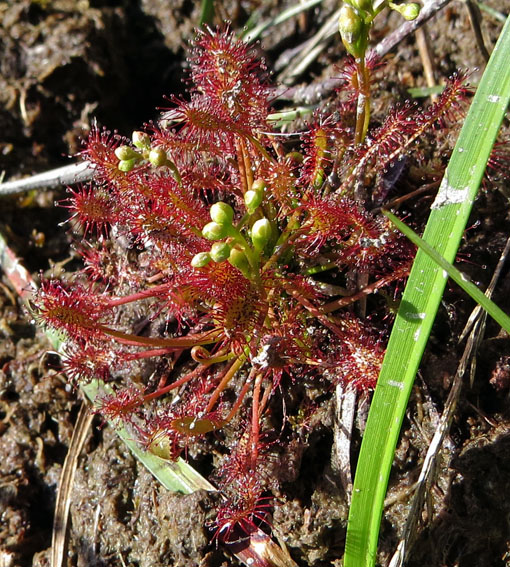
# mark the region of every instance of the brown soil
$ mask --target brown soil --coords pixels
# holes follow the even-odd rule
[[[0,3],[0,168],[10,178],[59,166],[79,149],[79,136],[94,120],[127,134],[155,115],[154,107],[165,105],[162,95],[182,91],[184,48],[199,18],[200,2],[151,0],[115,1],[22,0]],[[56,490],[80,405],[80,394],[69,388],[43,333],[33,326],[3,275],[0,285],[0,567],[49,566]],[[466,380],[451,429],[440,457],[433,485],[409,566],[500,566],[510,563],[510,501],[504,497],[510,489],[510,449],[508,399],[510,384],[510,345],[489,320],[472,387]],[[65,565],[194,566],[236,565],[237,560],[212,544],[207,522],[214,516],[214,498],[203,491],[185,496],[165,491],[131,455],[111,429],[95,419],[79,461],[72,494],[69,552]],[[348,506],[332,463],[333,400],[328,400],[319,413],[305,441],[287,450],[288,475],[273,515],[274,532],[299,566],[323,567],[341,564]],[[395,460],[389,495],[393,503],[386,508],[381,537],[379,562],[388,564],[409,510],[410,494],[447,395],[462,348],[456,342],[473,305],[460,291],[448,289],[413,393]],[[70,256],[70,241],[58,223],[65,219],[65,210],[52,207],[64,191],[21,196],[2,201],[0,229],[33,274],[43,271],[58,273]],[[508,199],[497,182],[479,198],[462,250],[465,271],[485,288],[508,235]],[[427,26],[438,79],[458,69],[474,69],[471,80],[475,84],[484,66],[462,3],[454,2]],[[413,37],[408,39],[389,59],[376,89],[375,120],[387,109],[388,97],[402,99],[408,87],[426,84]],[[261,46],[270,64],[312,35],[337,5],[327,1],[306,19],[295,19],[271,30]],[[217,3],[220,17],[231,18],[233,27],[240,29],[253,9],[268,17],[294,2],[233,1]],[[298,80],[307,82],[331,76],[344,51],[337,37]],[[509,280],[505,271],[494,299],[507,313],[510,309]],[[493,46],[502,25],[485,14],[482,28],[489,48]],[[400,23],[392,16],[377,27],[374,42]],[[366,399],[356,424],[355,455],[366,409]],[[499,11],[510,10],[510,2],[487,2]]]

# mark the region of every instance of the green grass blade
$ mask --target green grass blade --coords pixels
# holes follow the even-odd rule
[[[437,264],[467,293],[497,322],[510,334],[510,318],[474,284],[460,271],[447,261],[435,250],[426,242],[422,239],[411,229],[391,213],[387,211],[382,212],[396,225],[398,229],[408,237],[418,248],[422,250]]]
[[[501,12],[494,9],[485,3],[483,2],[477,2],[477,4],[480,9],[480,10],[485,12],[490,16],[499,21],[504,23],[506,21],[506,17],[504,13]]]
[[[443,270],[422,250],[418,250],[391,335],[383,365],[370,410],[357,467],[348,525],[344,562],[344,567],[362,567],[374,565],[383,504],[395,448],[412,385],[447,281]],[[510,24],[507,20],[481,81],[462,129],[430,215],[423,239],[450,263],[454,260],[464,230],[495,139],[510,98],[510,66],[507,61],[510,50]]]
[[[291,109],[276,112],[269,114],[267,118],[269,122],[271,122],[275,128],[280,128],[286,124],[291,123],[297,119],[307,117],[313,114],[314,110],[318,107],[315,105],[308,106],[302,106]]]
[[[202,0],[201,7],[201,11],[199,23],[199,27],[206,25],[212,25],[213,23],[215,9],[214,11],[214,0]]]

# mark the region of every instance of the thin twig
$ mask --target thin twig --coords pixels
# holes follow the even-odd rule
[[[436,87],[435,68],[432,51],[431,50],[426,25],[423,25],[422,27],[416,30],[416,40],[425,75],[426,82],[428,87],[431,88]],[[432,97],[433,100],[438,96],[434,94]]]
[[[82,162],[68,165],[25,178],[8,182],[0,183],[0,197],[17,194],[35,189],[49,189],[56,188],[63,185],[70,185],[90,180],[95,170],[87,160]]]
[[[64,461],[57,494],[53,526],[51,556],[51,567],[61,567],[65,564],[68,529],[67,531],[72,491],[74,479],[79,457],[89,433],[90,426],[95,415],[89,411],[88,405],[84,402],[81,406],[77,421],[75,425],[67,454]]]
[[[417,536],[417,526],[428,490],[432,482],[431,478],[435,468],[436,460],[444,439],[449,431],[460,394],[464,374],[475,347],[478,327],[474,327],[459,364],[442,414],[424,460],[416,486],[416,490],[414,494],[410,511],[399,543],[388,567],[402,567]]]
[[[489,52],[485,44],[481,29],[480,22],[482,18],[481,12],[479,7],[476,3],[471,0],[464,0],[464,3],[467,9],[471,26],[473,30],[477,44],[482,56],[487,64],[490,57]]]
[[[375,49],[375,51],[379,57],[382,57],[388,53],[397,45],[407,37],[416,31],[420,27],[448,4],[452,0],[429,0],[428,2],[424,2],[419,15],[414,21],[407,21],[400,25],[396,30],[379,42]]]
[[[480,345],[483,336],[483,332],[485,328],[487,316],[487,312],[478,305],[473,311],[459,339],[460,343],[468,333],[470,329],[472,334],[477,328],[480,331],[477,336],[475,347],[475,353]],[[510,238],[509,238],[501,255],[485,294],[489,297],[491,297],[510,251]],[[470,386],[473,385],[476,369],[476,356],[472,357],[470,371]]]
[[[356,408],[357,391],[351,384],[345,387],[341,384],[337,384],[335,392],[335,415],[333,436],[332,463],[333,470],[339,475],[349,505],[350,504],[352,493],[352,485],[351,462],[350,456],[351,448],[352,433]]]

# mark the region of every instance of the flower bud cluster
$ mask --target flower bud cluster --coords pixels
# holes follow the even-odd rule
[[[273,235],[273,231],[270,221],[264,217],[254,220],[250,231],[251,247],[241,231],[234,224],[234,209],[227,203],[220,201],[213,204],[210,209],[211,222],[207,223],[202,230],[202,234],[206,239],[214,241],[209,252],[199,252],[191,259],[191,265],[196,268],[206,267],[211,261],[220,263],[226,260],[233,266],[237,268],[248,278],[257,278],[257,271],[261,254]],[[249,221],[263,201],[265,183],[261,180],[257,180],[252,184],[252,189],[246,192],[244,197],[247,213],[246,221]]]
[[[147,133],[139,131],[134,131],[132,135],[132,143],[134,147],[126,144],[117,147],[114,152],[119,161],[118,165],[118,169],[123,172],[129,172],[139,165],[149,162],[154,167],[159,167],[167,165],[172,165],[164,149],[158,146],[152,146],[150,137]]]
[[[420,5],[415,3],[401,4],[396,4],[387,0],[377,2],[373,0],[344,0],[344,4],[341,8],[338,21],[339,32],[345,47],[350,54],[356,58],[363,58],[367,49],[369,32],[375,17],[386,7],[398,12],[407,20],[413,20],[418,17],[420,10]]]

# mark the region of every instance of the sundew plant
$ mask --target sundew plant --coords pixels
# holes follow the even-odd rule
[[[391,291],[408,273],[415,249],[374,206],[384,203],[391,185],[387,171],[405,155],[412,161],[412,144],[425,132],[458,118],[466,92],[462,77],[454,76],[436,101],[424,111],[408,103],[389,109],[385,121],[376,128],[368,128],[370,77],[379,62],[354,46],[358,36],[342,34],[355,56],[341,71],[343,86],[326,110],[316,112],[309,124],[294,136],[279,136],[269,120],[273,94],[264,63],[228,29],[198,31],[190,55],[190,85],[188,98],[171,97],[159,120],[127,139],[96,127],[90,132],[81,156],[94,166],[94,180],[73,190],[61,205],[68,207],[85,267],[67,280],[44,280],[32,304],[41,323],[61,333],[63,364],[68,377],[79,386],[98,379],[109,384],[113,393],[96,400],[100,412],[114,423],[122,423],[146,451],[168,460],[203,454],[214,444],[213,479],[220,492],[212,536],[227,542],[264,524],[269,530],[288,443],[307,428],[312,414],[340,383],[368,393],[376,384],[391,316],[391,293],[379,294],[376,317],[359,306],[359,299],[388,285]]]

